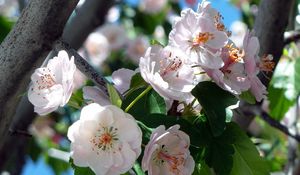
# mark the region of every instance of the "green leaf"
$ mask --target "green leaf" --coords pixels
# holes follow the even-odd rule
[[[109,84],[107,84],[107,87],[109,95],[110,100],[112,104],[118,107],[121,107],[122,103],[121,97],[120,97],[118,92],[117,91],[114,87],[113,85]]]
[[[163,47],[164,47],[164,45],[158,41],[154,39],[153,38],[150,42],[151,45],[159,45]]]
[[[297,95],[299,94],[300,90],[300,58],[298,57],[295,61],[294,67],[295,73],[294,77],[295,89],[297,91]]]
[[[234,135],[235,139],[234,144],[234,148],[235,152],[233,156],[233,166],[230,175],[242,175],[240,174],[247,175],[268,175],[270,174],[268,165],[266,161],[261,157],[260,156],[258,151],[253,143],[248,137],[239,127],[239,126],[233,123],[229,123],[228,127],[231,133]]]
[[[74,164],[73,159],[69,159],[71,160],[69,162],[74,170],[74,175],[95,175],[95,173],[88,167],[79,167]]]
[[[80,89],[72,93],[72,95],[69,101],[68,100],[68,105],[76,109],[80,109],[83,104],[84,100],[83,97],[83,93],[82,89]]]
[[[6,17],[2,16],[0,16],[0,44],[3,41],[6,36],[10,31],[13,25],[13,22],[9,21]]]
[[[200,165],[201,165],[199,175],[212,175],[212,173],[209,167],[205,162],[201,162]]]
[[[234,138],[229,128],[227,127],[225,131],[220,136],[216,137],[213,138],[210,143],[207,147],[205,153],[205,161],[208,165],[214,169],[217,174],[224,175],[228,175],[230,172],[233,165],[233,160],[234,148],[232,144],[234,143]]]
[[[29,146],[27,148],[28,150],[27,151],[30,157],[33,161],[34,162],[36,162],[37,161],[39,157],[42,152],[42,150],[40,146],[36,143],[35,139],[30,139],[29,142]]]
[[[256,102],[255,96],[248,90],[249,91],[246,91],[242,92],[240,96],[239,97],[243,100],[249,103],[250,104],[255,104]]]
[[[145,175],[145,174],[142,169],[139,163],[137,162],[136,161],[133,167],[133,169],[134,169],[136,174],[139,175]]]
[[[147,85],[147,84],[142,77],[140,73],[136,73],[136,74],[132,76],[130,85],[130,89],[134,89],[142,87]]]
[[[300,89],[300,68],[300,62],[299,60],[295,61],[295,60],[282,59],[278,64],[276,68],[271,81],[269,85],[268,92],[268,98],[270,102],[270,116],[275,119],[277,120],[281,120],[289,109],[289,108],[295,104],[298,93],[299,95]]]
[[[165,101],[158,93],[153,90],[151,90],[148,94],[147,96],[146,105],[148,108],[148,110],[146,110],[150,113],[149,114],[159,113],[157,114],[167,114],[166,105]]]
[[[137,119],[144,117],[149,114],[157,113],[161,114],[165,114],[167,113],[166,109],[166,105],[164,99],[152,89],[144,96],[135,103],[128,112],[129,113],[135,117]],[[124,109],[136,98],[146,89],[144,88],[140,88],[135,90],[126,96],[126,97],[123,101],[122,105],[122,109]]]
[[[277,120],[281,120],[289,109],[291,107],[294,105],[296,99],[293,99],[291,100],[285,97],[286,90],[281,88],[275,88],[272,86],[270,86],[268,92],[269,90],[268,98],[270,102],[269,106],[270,108],[270,116],[275,119]]]
[[[139,29],[143,30],[143,33],[151,35],[155,30],[156,26],[161,25],[166,18],[165,18],[167,14],[168,10],[167,7],[165,10],[164,8],[161,12],[154,14],[148,14],[144,13],[138,9],[135,9],[136,14],[134,15],[133,19],[134,25],[135,27],[139,27]]]
[[[226,118],[230,118],[232,117],[227,115],[231,113],[227,112],[229,111],[226,112],[226,107],[227,108],[233,105],[237,105],[238,99],[230,93],[226,91],[225,91],[216,85],[215,83],[207,81],[203,81],[205,82],[200,82],[192,91],[193,96],[196,97],[199,102],[203,108],[204,111],[208,119],[212,132],[214,136],[218,136],[221,135],[225,128],[226,122]]]
[[[195,169],[192,175],[212,175],[212,173],[208,165],[203,161],[195,165]]]

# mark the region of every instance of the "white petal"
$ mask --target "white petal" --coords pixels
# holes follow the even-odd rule
[[[203,66],[204,68],[217,69],[221,68],[224,64],[223,60],[217,55],[213,54],[207,50],[202,50],[202,51],[199,55],[199,64]]]
[[[94,86],[93,87],[89,86],[85,86],[84,88],[83,86],[83,98],[86,99],[91,100],[96,103],[100,104],[101,106],[110,105],[111,105],[111,103],[106,95],[101,91],[100,90],[98,87]]]
[[[221,31],[216,31],[213,33],[214,37],[214,38],[210,40],[206,43],[207,46],[213,49],[219,49],[225,46],[228,42],[228,37],[226,33]]]
[[[80,121],[78,121],[74,122],[68,129],[68,131],[67,135],[68,139],[72,142],[76,141],[75,140],[74,134],[79,131]]]
[[[124,93],[128,90],[131,82],[131,79],[135,72],[133,70],[122,68],[123,69],[118,69],[118,70],[113,72],[112,77],[112,78],[114,85],[119,92],[123,94]]]
[[[96,120],[97,122],[98,117],[100,114],[104,109],[103,107],[96,103],[91,103],[93,104],[90,104],[82,108],[80,118],[80,120]]]

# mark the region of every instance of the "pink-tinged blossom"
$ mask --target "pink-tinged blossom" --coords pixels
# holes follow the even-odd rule
[[[194,71],[191,66],[187,64],[188,60],[188,56],[186,55],[180,50],[176,48],[168,46],[164,48],[159,45],[155,45],[147,49],[145,56],[141,58],[139,66],[142,77],[147,82],[163,97],[174,100],[183,101],[191,97],[190,91],[194,88],[195,84],[195,76]]]
[[[191,175],[194,170],[195,164],[194,160],[190,154],[189,148],[190,142],[189,136],[185,133],[179,130],[179,125],[175,125],[166,130],[165,131],[165,126],[161,125],[152,132],[149,143],[146,145],[142,162],[142,170],[147,171],[149,175],[157,175],[161,174],[166,175]]]
[[[166,5],[167,4],[167,0],[141,0],[140,3],[140,7],[143,12],[150,14],[154,14],[158,13],[163,10],[163,9]]]
[[[106,37],[102,34],[98,32],[93,32],[95,33],[90,34],[84,44],[86,51],[88,55],[89,60],[88,60],[93,66],[98,67],[103,63],[110,53],[110,44]]]
[[[76,165],[80,167],[89,167],[94,171],[96,175],[117,175],[125,173],[131,168],[141,152],[142,133],[133,117],[115,106],[110,105],[108,106],[101,106],[95,103],[92,103],[82,109],[80,116],[80,119],[71,125],[68,130],[68,138],[71,142],[71,157]]]
[[[128,39],[126,33],[125,29],[121,26],[114,24],[105,24],[107,25],[103,25],[99,30],[100,33],[104,35],[107,39],[111,50],[117,50],[122,48],[126,44]]]
[[[106,105],[111,105],[111,103],[107,95],[98,88],[99,87],[93,86],[87,86],[83,87],[83,98],[87,100],[91,100],[93,104],[94,103],[97,103],[103,106]]]
[[[135,39],[128,42],[128,46],[126,52],[129,57],[134,63],[138,64],[139,62],[140,57],[144,56],[144,55],[146,51],[149,46],[149,43],[147,39],[148,38],[142,37],[141,36],[136,38]]]
[[[131,69],[122,68],[117,70],[112,73],[112,80],[114,84],[114,87],[122,94],[124,94],[130,87],[131,80],[132,76],[138,71],[129,70]]]
[[[129,69],[122,68],[113,72],[112,77],[112,82],[114,83],[114,87],[122,94],[123,94],[129,89],[131,81],[132,76],[137,72]],[[107,105],[111,104],[107,95],[102,92],[98,87],[94,86],[87,86],[83,87],[83,98],[87,100],[91,100],[92,102],[97,103],[101,105]]]
[[[220,31],[227,32],[225,33],[229,36],[232,34],[226,28],[223,22],[223,18],[219,12],[215,9],[211,7],[211,3],[209,1],[205,0],[203,0],[198,6],[197,13],[198,11],[199,15],[208,19],[214,23],[215,27],[218,31]]]
[[[247,32],[245,36],[243,44],[243,48],[245,52],[244,60],[245,62],[245,69],[249,80],[251,84],[250,90],[251,92],[255,97],[257,101],[261,101],[265,96],[267,93],[266,87],[264,86],[257,76],[260,70],[258,64],[259,66],[260,59],[258,55],[259,49],[259,43],[258,38],[254,36],[248,31]]]
[[[34,105],[34,111],[41,115],[45,115],[56,110],[60,106],[64,106],[69,100],[71,96],[73,88],[73,80],[76,67],[74,63],[74,56],[70,60],[66,51],[60,51],[57,57],[50,59],[46,67],[42,67],[35,70],[31,77],[32,84],[30,86],[28,93],[28,98],[30,102]]]
[[[247,74],[245,70],[245,66],[243,58],[244,54],[243,50],[237,48],[231,44],[223,48],[222,51],[221,57],[224,62],[224,66],[222,68],[218,69],[206,69],[206,72],[214,81],[217,84],[222,88],[236,95],[242,94],[240,93],[247,90],[250,88],[250,83],[247,78]]]
[[[217,69],[223,66],[224,64],[218,53],[219,50],[227,44],[228,38],[226,32],[217,30],[215,26],[213,21],[206,17],[204,17],[190,9],[188,9],[181,12],[181,19],[177,20],[172,30],[169,35],[169,45],[179,48],[189,56],[192,63],[198,64],[204,68]]]

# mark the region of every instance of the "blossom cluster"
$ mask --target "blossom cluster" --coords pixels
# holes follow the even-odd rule
[[[265,87],[256,75],[261,71],[271,71],[274,65],[271,56],[259,57],[259,41],[249,30],[245,35],[242,46],[238,48],[230,38],[230,33],[223,24],[222,17],[218,11],[212,8],[208,1],[203,0],[199,5],[196,12],[191,9],[182,10],[180,17],[176,20],[170,33],[168,45],[164,46],[157,44],[151,46],[147,49],[143,48],[148,44],[141,37],[129,44],[127,54],[131,57],[136,57],[139,66],[138,70],[119,69],[112,74],[112,81],[119,94],[125,94],[129,90],[132,76],[139,72],[145,81],[150,84],[152,88],[168,102],[175,100],[182,102],[190,102],[199,107],[191,93],[192,89],[200,82],[209,80],[214,82],[219,86],[237,96],[247,91],[251,92],[257,101],[261,101],[265,96],[267,92]],[[89,167],[98,175],[113,175],[124,174],[132,168],[142,153],[142,140],[143,134],[135,118],[118,107],[112,105],[107,96],[96,87],[85,86],[83,90],[83,98],[92,102],[81,109],[80,118],[69,127],[67,136],[71,143],[71,157],[75,166]],[[168,175],[191,175],[195,167],[195,162],[189,151],[190,139],[188,135],[180,130],[179,124],[166,129],[163,124],[153,129],[148,143],[144,146],[141,164],[144,171],[151,175],[163,174]],[[76,70],[73,57],[70,58],[66,51],[60,51],[57,56],[49,60],[46,66],[36,69],[31,78],[32,82],[28,92],[29,101],[34,105],[34,110],[40,115],[45,115],[67,104],[72,94],[74,86],[74,74]],[[103,58],[107,57],[107,50],[115,50],[123,47],[125,42],[124,38],[117,35],[125,35],[125,31],[112,25],[100,28],[100,33],[91,35],[86,44],[92,56]],[[101,52],[94,46],[103,48]],[[158,9],[152,9],[153,13]],[[100,64],[96,60],[95,64]]]
[[[267,92],[265,87],[257,77],[260,70],[265,71],[271,71],[273,67],[272,61],[272,57],[268,56],[261,59],[258,55],[259,49],[259,43],[257,38],[249,30],[244,37],[243,46],[239,49],[229,38],[231,33],[226,28],[222,21],[222,17],[218,11],[211,7],[210,2],[204,0],[198,7],[197,13],[191,9],[182,10],[180,17],[175,22],[169,36],[169,44],[165,47],[159,45],[155,45],[148,48],[145,55],[140,60],[139,68],[142,76],[159,94],[167,99],[182,101],[189,99],[191,90],[201,81],[207,80],[207,76],[219,86],[237,96],[246,91],[250,91],[257,101],[261,101],[265,96]]]
[[[80,119],[71,126],[68,131],[68,137],[71,142],[71,156],[75,165],[82,167],[89,167],[98,175],[117,175],[125,173],[132,167],[141,153],[142,133],[133,117],[129,114],[124,112],[114,105],[101,106],[95,102],[86,106],[82,109]],[[142,163],[142,167],[144,171],[148,171],[149,175],[163,174],[168,175],[182,174],[183,175],[190,175],[194,169],[195,163],[189,152],[189,147],[190,143],[189,136],[185,133],[179,130],[179,125],[175,125],[166,130],[162,124],[152,132],[149,143],[145,147]]]
[[[105,101],[105,95],[100,93],[99,89],[87,86],[83,89],[84,93],[84,97],[98,103],[92,103],[82,108],[81,112],[80,119],[74,123],[69,127],[67,136],[71,143],[71,156],[75,165],[82,167],[89,167],[98,175],[117,175],[125,173],[132,168],[135,162],[141,154],[142,146],[142,133],[135,119],[129,114],[117,107],[110,104],[108,100]],[[57,56],[49,60],[47,66],[36,69],[31,78],[32,82],[28,94],[29,101],[35,106],[35,111],[41,115],[45,115],[55,110],[60,106],[64,106],[70,99],[73,89],[73,81],[76,68],[73,57],[70,59],[66,51],[60,51]],[[188,175],[192,173],[194,169],[195,163],[189,152],[190,139],[187,134],[179,130],[179,124],[167,129],[162,125],[153,130],[149,143],[146,145],[142,163],[143,170],[148,172],[149,175],[160,174],[184,174]],[[129,84],[131,77],[135,72],[126,69],[122,69],[115,72],[112,76],[116,88],[123,93],[129,89]]]

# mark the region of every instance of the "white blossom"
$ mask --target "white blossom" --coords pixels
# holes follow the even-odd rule
[[[189,150],[190,142],[189,136],[185,133],[179,130],[179,125],[175,125],[171,127],[167,130],[165,130],[165,126],[161,125],[152,132],[149,143],[146,145],[142,162],[142,170],[147,171],[149,175],[156,175],[160,174],[167,175],[191,175],[194,170],[195,163],[191,155]]]
[[[250,81],[250,90],[253,95],[254,95],[257,101],[261,101],[262,99],[266,97],[267,92],[266,88],[257,76],[259,72],[259,70],[267,71],[271,71],[274,67],[274,63],[272,61],[272,57],[270,56],[265,57],[261,59],[261,63],[258,55],[259,49],[260,47],[259,42],[257,37],[253,36],[253,34],[248,31],[247,30],[245,37],[244,36],[243,48],[245,52],[244,60],[245,62],[245,68],[248,78],[249,83]]]
[[[66,51],[60,51],[57,57],[50,59],[46,67],[42,67],[35,70],[31,77],[32,83],[29,89],[28,94],[28,98],[30,102],[34,105],[34,111],[41,115],[45,115],[56,110],[60,106],[64,106],[69,100],[71,96],[73,88],[73,80],[76,67],[74,63],[74,56],[70,60]]]
[[[114,87],[122,94],[124,94],[130,87],[131,79],[133,75],[137,72],[137,70],[135,71],[129,69],[123,68],[117,70],[112,73],[112,80],[114,84]]]
[[[169,39],[170,45],[181,49],[190,57],[190,61],[200,65],[205,68],[217,69],[223,66],[223,62],[218,53],[219,50],[227,44],[228,40],[227,34],[223,31],[219,31],[215,26],[213,21],[206,17],[202,16],[191,9],[187,9],[181,12],[181,19],[177,20],[172,30],[169,35]]]
[[[99,32],[103,34],[107,39],[109,43],[111,50],[116,50],[120,49],[126,44],[128,39],[124,28],[121,26],[114,24],[105,24],[107,25],[103,25],[99,30]]]
[[[195,84],[195,78],[194,71],[191,66],[187,63],[188,57],[180,50],[176,48],[168,46],[164,48],[158,45],[155,45],[147,49],[145,56],[141,58],[139,66],[141,74],[144,80],[150,84],[161,96],[166,98],[176,100],[183,101],[191,97],[190,91],[194,88]]]
[[[87,52],[88,56],[87,58],[89,59],[88,61],[93,65],[97,67],[101,65],[103,63],[110,53],[110,44],[106,37],[102,34],[98,32],[93,32],[95,33],[90,34],[84,44],[85,48]]]
[[[162,11],[162,10],[165,6],[167,4],[167,0],[141,0],[140,5],[141,10],[145,12],[150,14],[154,14],[159,12]]]
[[[82,109],[80,119],[71,125],[68,130],[68,137],[71,142],[71,156],[75,165],[82,167],[89,167],[94,171],[96,175],[117,175],[125,173],[131,168],[141,152],[142,133],[133,117],[129,114],[125,113],[120,109],[115,106],[110,105],[108,106],[101,106],[95,103],[92,103]]]
[[[247,90],[250,88],[250,82],[248,81],[247,74],[245,68],[245,64],[243,59],[244,57],[244,51],[236,47],[232,44],[228,45],[222,49],[222,52],[221,57],[224,63],[224,66],[219,69],[204,69],[207,73],[215,82],[217,84],[222,88],[236,95],[238,95]]]
[[[126,52],[129,57],[133,62],[138,64],[139,62],[140,57],[142,57],[145,53],[148,47],[149,47],[149,43],[147,39],[147,38],[140,36],[136,38],[135,39],[128,42],[128,47],[126,51]]]

